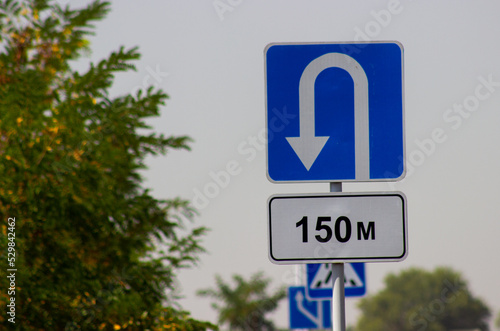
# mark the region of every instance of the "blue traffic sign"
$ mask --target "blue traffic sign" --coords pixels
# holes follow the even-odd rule
[[[271,182],[315,182],[400,180],[404,175],[404,138],[403,47],[397,42],[375,42],[369,43],[272,44],[267,46],[265,53],[267,128],[267,173]]]
[[[305,287],[301,286],[294,287],[289,287],[289,307],[290,329],[299,329],[303,328],[312,329],[324,329],[332,327],[331,310],[331,298],[328,300],[307,300],[305,293]]]
[[[315,300],[332,298],[332,264],[307,264],[307,287],[306,296],[310,299]],[[344,263],[344,277],[345,297],[354,297],[366,295],[366,286],[365,263]]]

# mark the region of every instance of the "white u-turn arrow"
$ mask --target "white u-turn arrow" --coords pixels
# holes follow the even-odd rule
[[[314,99],[315,91],[314,87],[317,76],[325,69],[336,67],[346,70],[352,78],[354,83],[354,104],[355,146],[355,179],[360,180],[365,180],[369,179],[369,123],[368,100],[368,80],[365,72],[359,63],[354,59],[346,54],[338,53],[327,53],[311,61],[304,70],[300,79],[299,86],[299,110],[300,130],[299,137],[286,137],[287,140],[305,167],[308,171],[314,163],[327,141],[331,137],[323,136],[319,137],[315,136],[315,106]]]

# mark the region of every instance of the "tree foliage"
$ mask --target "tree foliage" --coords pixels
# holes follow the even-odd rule
[[[162,155],[171,149],[188,149],[189,137],[166,136],[151,131],[145,120],[158,115],[168,96],[162,91],[149,88],[134,95],[128,94],[111,98],[108,92],[117,73],[135,69],[133,63],[140,55],[136,48],[129,49],[121,48],[81,74],[71,68],[71,63],[89,50],[88,36],[93,33],[93,23],[104,18],[111,7],[107,1],[93,1],[84,8],[75,9],[47,0],[2,0],[0,6],[0,212],[2,220],[0,238],[3,247],[7,247],[7,218],[15,218],[16,324],[7,321],[8,315],[0,314],[0,323],[23,330],[143,330],[150,329],[205,330],[210,324],[194,320],[186,313],[173,308],[176,269],[193,265],[202,249],[200,240],[207,230],[202,227],[185,226],[194,214],[188,202],[180,199],[158,200],[141,186],[142,180],[139,171],[145,168],[144,160],[147,155]],[[9,298],[6,291],[0,291],[0,304],[3,308]],[[7,261],[7,250],[1,249],[0,261]],[[3,289],[7,288],[8,280],[2,276],[0,284]],[[162,252],[154,251],[157,246],[162,247]]]
[[[385,280],[385,288],[377,294],[363,298],[359,305],[362,315],[357,324],[357,330],[390,331],[420,330],[435,331],[442,331],[464,329],[472,329],[489,330],[486,321],[490,314],[488,307],[479,299],[473,296],[469,290],[466,282],[459,273],[449,268],[440,267],[431,272],[416,268],[405,270],[398,275],[392,274],[388,275]]]
[[[286,292],[285,288],[280,288],[269,294],[268,286],[271,280],[269,278],[265,278],[262,272],[258,272],[246,280],[242,276],[238,275],[233,276],[234,287],[227,283],[218,275],[216,277],[216,288],[199,290],[198,295],[211,298],[217,301],[211,306],[218,311],[219,317],[218,319],[219,325],[228,325],[230,330],[243,330],[247,331],[258,330],[276,330],[273,322],[266,318],[267,314],[273,311],[277,308],[280,301],[286,297]]]

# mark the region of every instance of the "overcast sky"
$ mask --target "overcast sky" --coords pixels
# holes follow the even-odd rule
[[[496,315],[500,309],[499,223],[500,115],[500,1],[399,1],[395,0],[373,1],[220,0],[190,1],[152,0],[145,1],[114,0],[109,17],[97,25],[97,34],[92,40],[92,60],[97,61],[122,45],[139,47],[143,57],[137,64],[137,73],[120,75],[113,90],[114,94],[130,93],[144,86],[154,85],[166,91],[170,98],[160,117],[151,121],[157,131],[170,135],[188,135],[194,139],[191,152],[181,151],[149,159],[145,185],[152,188],[156,198],[181,197],[192,200],[199,208],[200,215],[196,222],[212,229],[204,241],[208,253],[201,256],[200,267],[180,273],[180,286],[186,298],[180,302],[195,318],[216,321],[208,299],[195,297],[194,291],[213,286],[215,273],[227,280],[235,273],[246,275],[262,270],[273,279],[273,286],[294,284],[294,266],[275,266],[268,260],[267,217],[267,200],[270,195],[280,193],[329,192],[328,183],[302,184],[273,184],[267,180],[264,142],[265,108],[264,48],[271,42],[346,42],[356,40],[397,40],[404,46],[405,119],[407,167],[407,177],[398,183],[344,183],[344,191],[403,191],[408,198],[409,255],[405,261],[392,263],[371,263],[367,265],[368,293],[375,293],[383,287],[383,278],[389,273],[412,267],[422,267],[430,270],[438,266],[449,266],[464,274],[474,294],[482,298]],[[354,323],[358,314],[356,307],[357,299],[347,298],[347,322]],[[287,305],[284,301],[274,319],[280,327],[287,327]],[[223,171],[231,174],[228,181],[220,182],[214,178]]]

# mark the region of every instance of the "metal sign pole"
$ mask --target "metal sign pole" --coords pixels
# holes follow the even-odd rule
[[[345,299],[344,276],[344,263],[332,263],[332,279],[333,283],[332,308],[332,323],[333,331],[345,331],[346,327],[345,322]],[[342,192],[342,183],[333,183],[333,181],[330,185],[330,192]]]
[[[345,304],[344,281],[344,263],[332,263],[332,276],[333,284],[332,307],[332,321],[333,331],[345,331]]]

